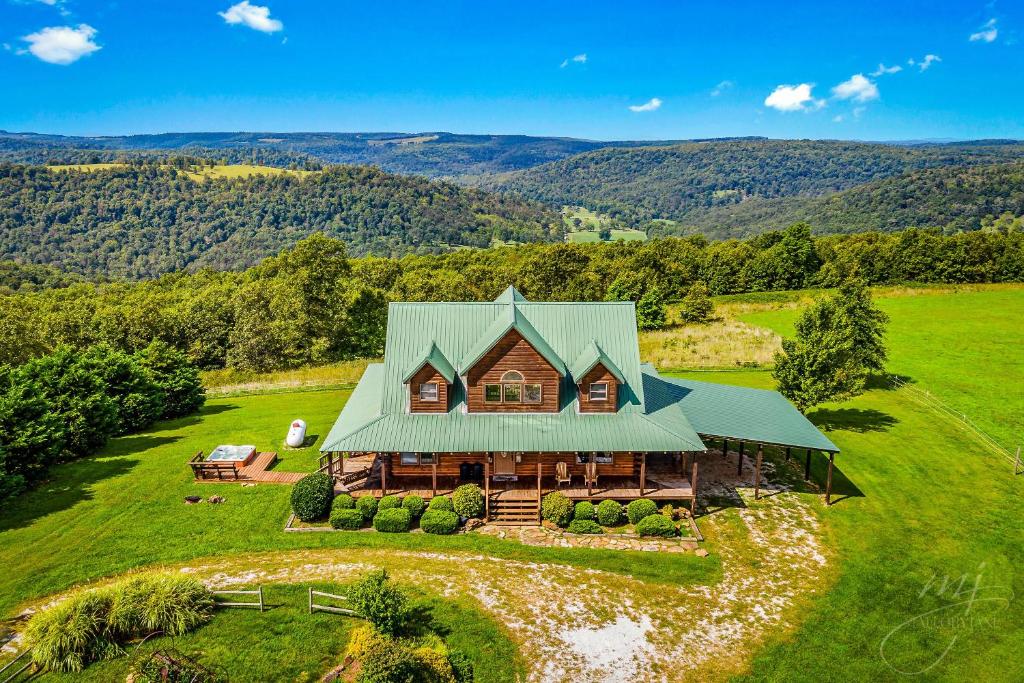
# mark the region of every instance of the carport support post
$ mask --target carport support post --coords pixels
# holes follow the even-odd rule
[[[805,467],[804,477],[805,481],[810,481],[811,465],[811,456],[812,450],[807,448],[806,454]]]
[[[738,459],[737,476],[741,476],[743,467],[744,451],[745,442],[741,440],[739,444],[738,455]]]
[[[759,492],[761,476],[761,470],[763,455],[763,444],[758,444],[756,459],[755,478],[755,500],[759,499]]]
[[[825,501],[827,506],[831,504],[830,500],[831,496],[832,481],[835,452],[829,452],[829,462],[826,486],[826,490]]]

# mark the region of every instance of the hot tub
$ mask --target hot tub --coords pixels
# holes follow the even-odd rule
[[[212,462],[232,462],[237,463],[241,466],[247,466],[256,454],[256,448],[252,445],[244,445],[240,446],[228,445],[218,445],[208,456],[206,460]]]

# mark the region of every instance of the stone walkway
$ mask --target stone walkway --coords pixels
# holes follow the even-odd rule
[[[494,536],[503,539],[516,540],[526,545],[548,547],[577,547],[603,549],[682,553],[694,551],[698,554],[707,555],[706,551],[698,549],[698,544],[695,540],[640,537],[624,534],[570,534],[560,530],[554,530],[538,526],[500,526],[489,524],[478,528],[477,533]]]

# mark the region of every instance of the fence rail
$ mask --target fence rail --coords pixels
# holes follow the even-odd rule
[[[984,445],[987,449],[1004,458],[1014,465],[1014,473],[1018,474],[1020,469],[1021,451],[1019,445],[1015,456],[1011,451],[982,429],[966,414],[954,408],[927,390],[909,384],[898,377],[892,376],[892,383],[895,388],[905,390],[911,398],[920,404],[930,408],[945,417],[957,423]]]
[[[314,597],[320,597],[342,601],[348,601],[345,596],[316,591],[311,588],[309,590],[309,613],[312,614],[317,611],[321,611],[352,616],[360,616],[357,612],[351,609],[321,604],[314,603]]]
[[[262,584],[255,590],[222,590],[210,591],[215,596],[215,607],[247,607],[258,608],[261,613],[264,611],[265,607]],[[257,596],[259,600],[250,602],[232,601],[217,601],[216,597],[221,595],[250,595]]]
[[[3,683],[7,683],[14,680],[31,666],[32,663],[30,659],[23,664],[20,668],[14,669],[16,665],[30,654],[31,650],[25,650],[18,655],[15,659],[9,662],[0,669],[0,676]]]

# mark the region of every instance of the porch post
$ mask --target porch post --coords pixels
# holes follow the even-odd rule
[[[435,461],[432,465],[432,497],[436,497],[437,493],[437,467],[436,458],[438,457],[435,453]]]
[[[541,484],[542,472],[542,468],[541,453],[537,452],[537,496],[538,506],[537,510],[538,518],[538,522],[540,522],[542,518],[541,504],[542,488]]]
[[[805,482],[810,480],[811,466],[811,456],[812,450],[807,448],[806,454],[805,467],[804,478]]]
[[[832,478],[833,474],[834,460],[835,452],[829,452],[829,462],[827,478],[825,501],[827,506],[831,504],[830,497],[831,499]]]
[[[697,493],[698,471],[698,463],[695,458],[692,468],[691,481],[691,491],[692,495],[691,510],[691,516],[695,518],[696,509]]]
[[[759,492],[761,476],[761,470],[763,455],[763,445],[759,443],[756,457],[755,478],[755,500],[759,499]]]
[[[387,468],[390,458],[390,454],[383,454],[381,462],[381,488],[382,496],[386,495],[387,489]]]
[[[745,442],[741,440],[739,443],[738,455],[738,459],[737,476],[741,476],[743,467],[744,452]]]
[[[791,458],[791,447],[786,447],[785,452],[785,460],[788,462]]]
[[[728,439],[723,438],[722,447],[722,456],[724,459],[727,455],[728,447]]]
[[[345,474],[346,456],[346,452],[340,452],[339,455],[340,460],[339,475],[343,478]]]
[[[485,457],[484,470],[485,496],[485,521],[489,521],[490,493],[490,463]]]
[[[641,498],[644,494],[646,481],[646,451],[641,452],[640,482],[640,494]]]
[[[680,474],[684,474],[686,472],[689,461],[689,452],[683,452],[681,455]]]
[[[587,462],[585,465],[585,477],[587,481],[588,498],[592,497],[593,474],[596,470],[595,463],[591,462]],[[595,456],[591,455],[591,459]]]

